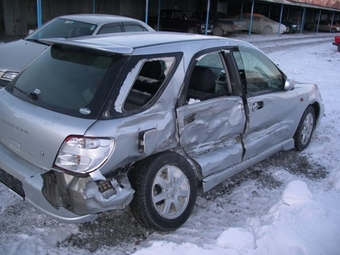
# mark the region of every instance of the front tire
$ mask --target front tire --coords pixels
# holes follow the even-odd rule
[[[312,106],[308,106],[305,111],[301,119],[298,127],[296,132],[294,136],[296,150],[301,151],[308,147],[309,144],[314,130],[315,124],[315,112]]]
[[[169,231],[177,228],[184,224],[191,214],[196,200],[197,192],[197,188],[196,177],[189,163],[183,157],[171,152],[167,152],[155,155],[136,164],[130,175],[131,184],[135,192],[134,197],[130,205],[131,212],[139,223],[144,226],[159,231]]]

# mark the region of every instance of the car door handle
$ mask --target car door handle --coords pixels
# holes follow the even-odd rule
[[[264,102],[262,101],[257,101],[259,102],[254,102],[252,106],[252,111],[255,111],[260,109],[264,107]]]

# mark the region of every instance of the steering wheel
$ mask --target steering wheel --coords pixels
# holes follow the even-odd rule
[[[226,80],[226,76],[224,72],[222,72],[216,77],[215,82],[215,93],[220,95],[225,94],[227,93]]]
[[[224,85],[226,81],[226,77],[225,73],[223,73],[221,72],[217,77],[215,80],[215,83],[220,85]]]

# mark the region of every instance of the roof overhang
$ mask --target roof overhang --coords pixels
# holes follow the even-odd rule
[[[325,10],[335,12],[340,12],[340,9],[317,5],[306,3],[295,0],[296,1],[292,0],[255,0],[255,2],[267,2],[277,4],[281,4],[291,6],[299,7],[303,8],[307,8],[320,10]],[[244,0],[250,2],[254,0]]]

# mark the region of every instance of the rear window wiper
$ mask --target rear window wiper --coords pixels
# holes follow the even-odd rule
[[[35,89],[34,92],[27,92],[15,86],[14,89],[15,89],[24,95],[32,99],[33,100],[38,100],[38,94],[40,94],[40,90],[39,89]]]
[[[38,43],[46,45],[50,45],[49,44],[43,41],[40,40],[42,39],[34,39],[28,38],[24,40],[28,41]]]

